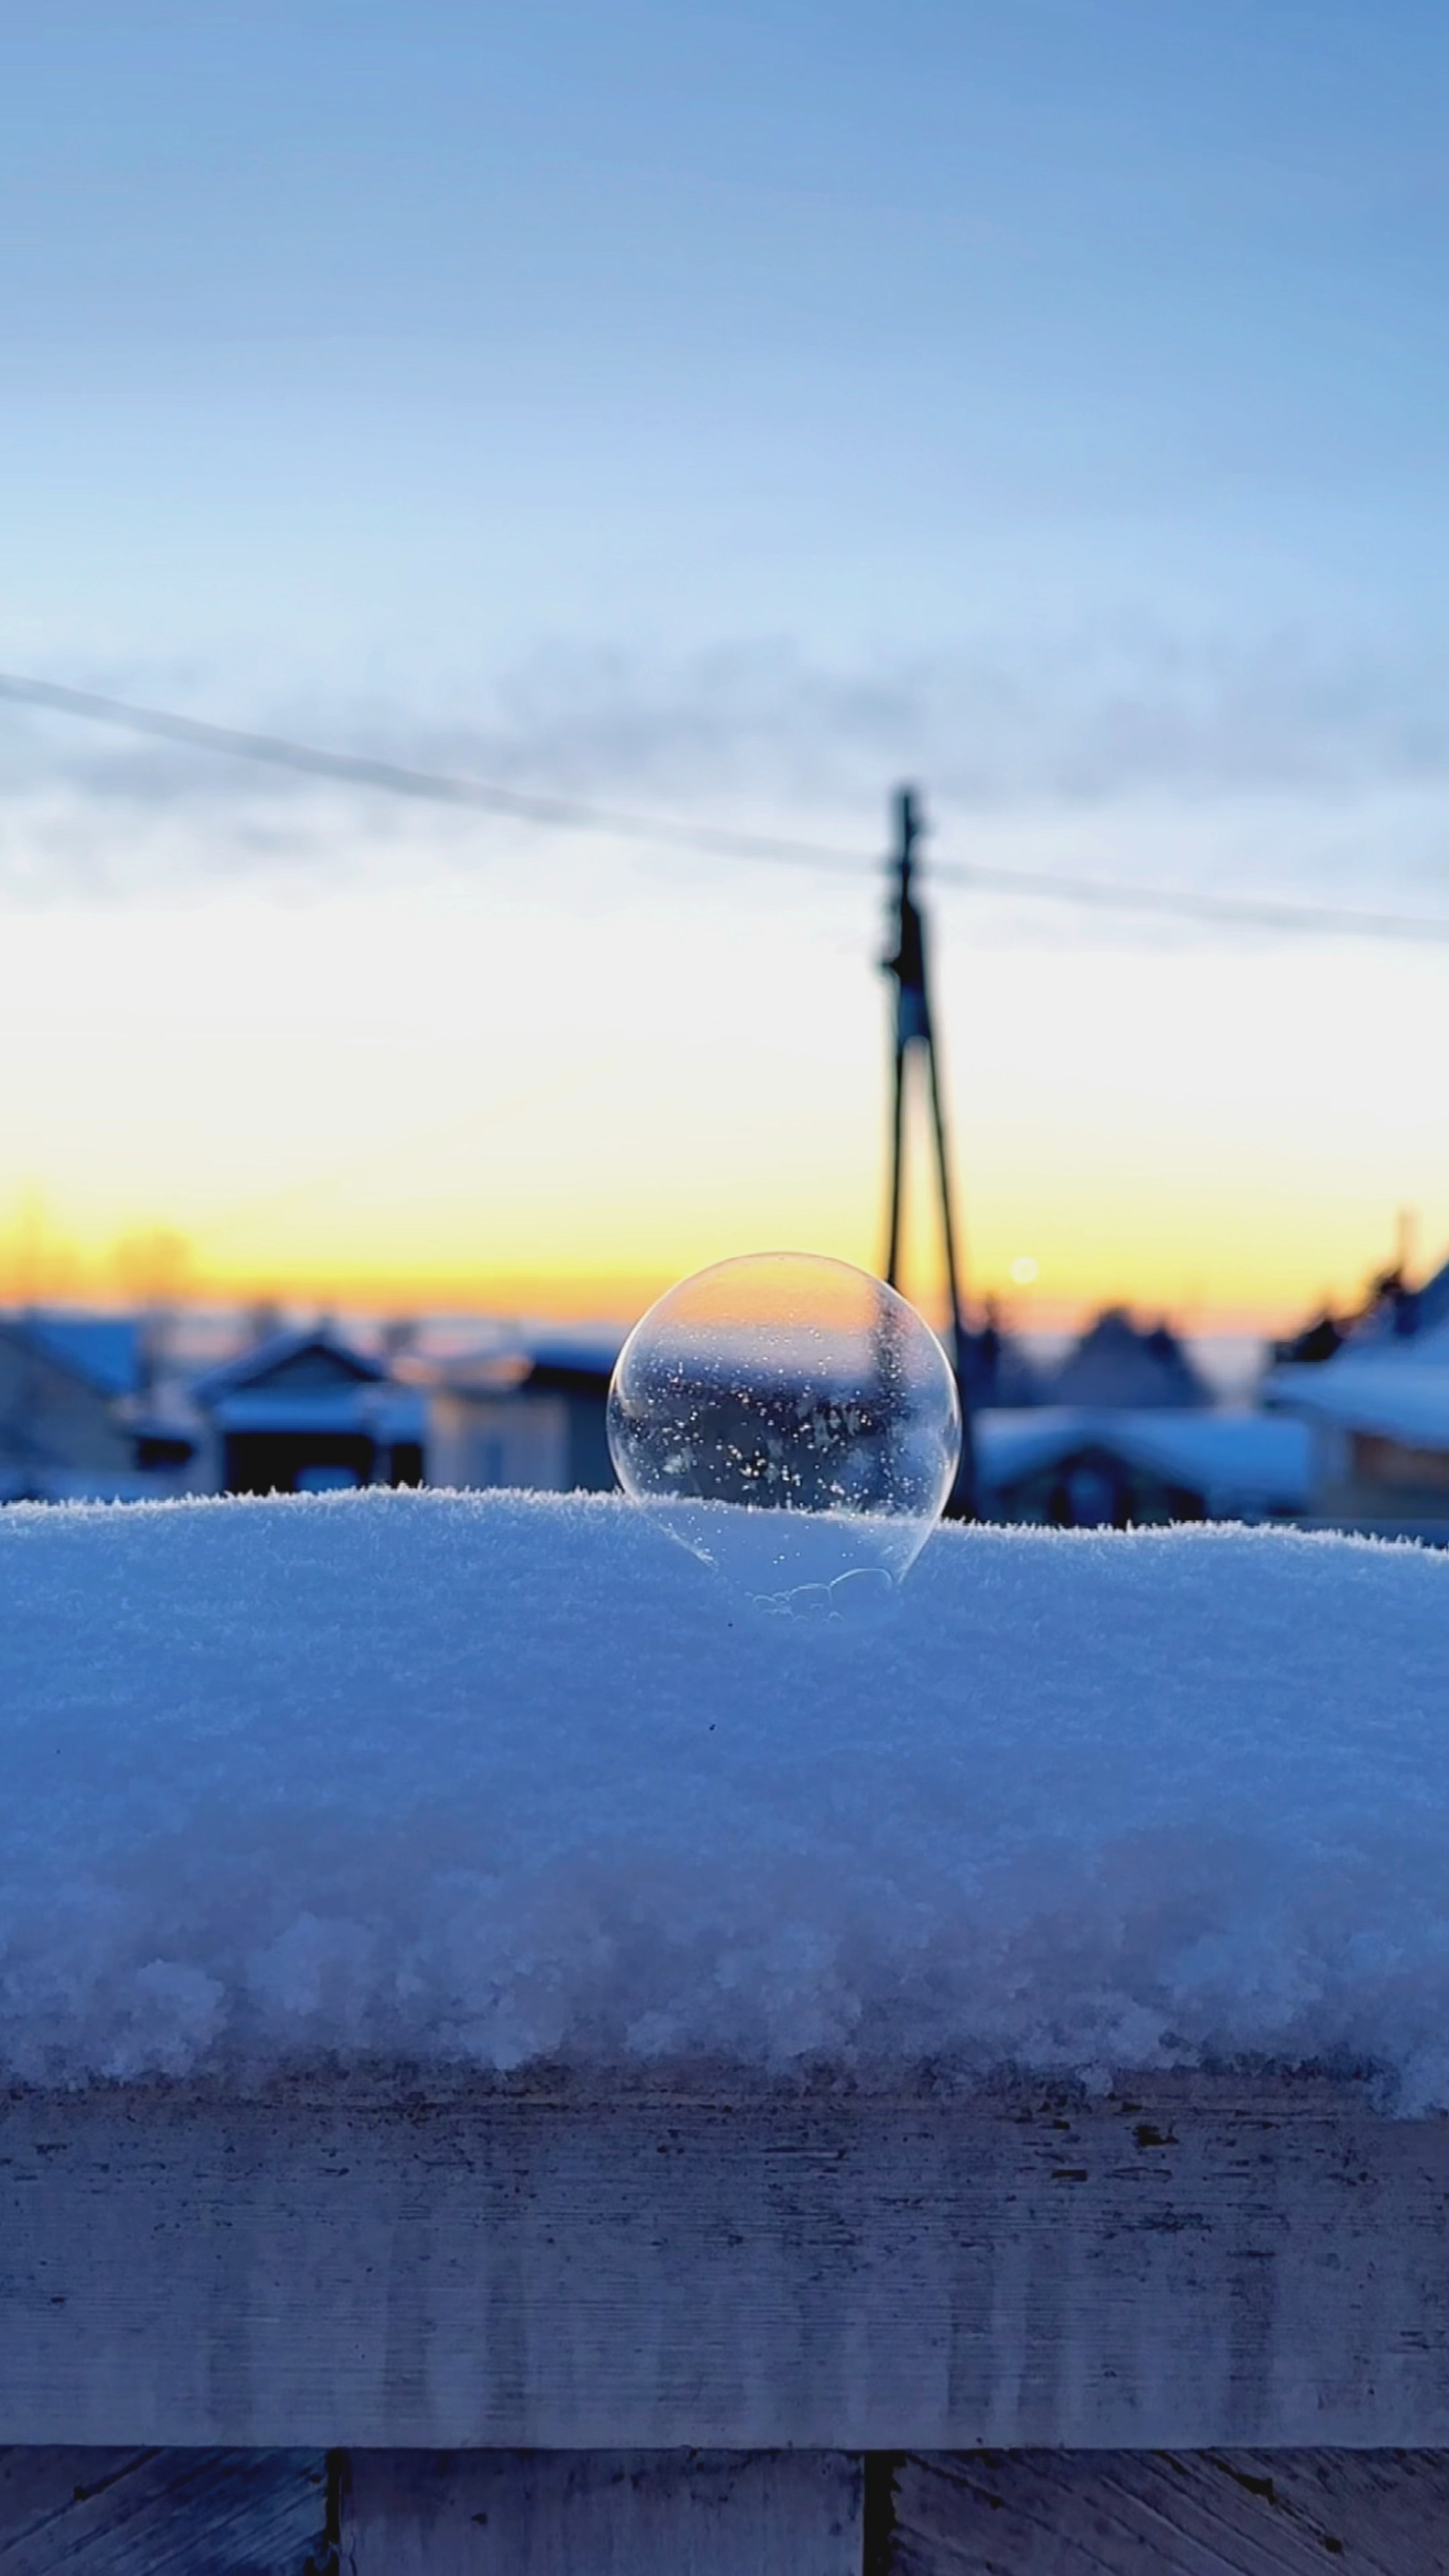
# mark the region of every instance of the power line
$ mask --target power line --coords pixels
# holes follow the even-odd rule
[[[336,752],[273,735],[234,728],[28,677],[0,674],[0,700],[69,715],[181,746],[425,801],[504,815],[544,828],[601,831],[633,842],[864,877],[879,864],[867,852],[638,813],[441,773],[358,754]],[[1435,942],[1449,941],[1449,919],[1131,885],[1068,873],[999,867],[947,860],[930,864],[929,876],[942,885],[1281,933]]]
[[[1248,898],[1222,897],[1163,888],[1143,887],[1041,871],[1022,871],[950,861],[936,864],[929,872],[938,883],[1082,903],[1086,905],[1292,932],[1348,934],[1385,939],[1449,941],[1449,918],[1361,912],[1351,909]]]
[[[603,830],[643,842],[692,847],[711,854],[750,857],[814,865],[862,867],[860,854],[803,842],[623,812],[581,801],[441,774],[363,755],[339,753],[272,735],[233,728],[43,681],[0,673],[0,699],[62,713],[188,747],[421,800],[502,814],[543,826]]]

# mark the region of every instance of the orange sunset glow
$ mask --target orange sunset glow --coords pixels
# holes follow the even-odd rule
[[[876,887],[712,882],[684,910],[629,879],[607,918],[547,919],[545,893],[515,877],[504,887],[385,889],[306,908],[264,899],[20,913],[9,929],[17,1001],[0,1033],[11,1164],[0,1212],[0,1294],[10,1299],[277,1300],[338,1310],[512,1312],[627,1319],[680,1274],[742,1249],[794,1244],[878,1267],[883,1225],[886,1039]],[[1449,1176],[1436,1111],[1435,1035],[1449,960],[1346,943],[1301,946],[1033,947],[983,903],[938,899],[939,1004],[970,1300],[994,1296],[1021,1322],[1054,1329],[1109,1299],[1171,1314],[1196,1330],[1278,1328],[1319,1297],[1351,1295],[1392,1248],[1399,1210],[1416,1208],[1426,1252],[1449,1235]],[[934,1311],[941,1267],[921,1155],[908,1229],[908,1285]],[[512,971],[520,951],[541,960],[532,984]]]

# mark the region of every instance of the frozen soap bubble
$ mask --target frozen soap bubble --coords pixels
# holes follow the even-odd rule
[[[960,1414],[954,1378],[938,1340],[914,1310],[888,1286],[850,1265],[820,1256],[780,1252],[729,1259],[684,1280],[656,1303],[633,1330],[616,1364],[608,1401],[608,1444],[623,1490],[697,1557],[716,1567],[763,1607],[808,1618],[851,1615],[886,1602],[926,1542],[950,1493],[960,1456]]]

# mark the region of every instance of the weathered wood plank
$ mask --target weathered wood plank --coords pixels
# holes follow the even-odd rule
[[[308,2576],[326,2565],[326,2461],[320,2452],[110,2449],[47,2447],[0,2449],[0,2568],[5,2576]]]
[[[871,2576],[1320,2576],[1331,2566],[1347,2576],[1443,2576],[1449,2565],[1449,2454],[1291,2450],[1184,2453],[1031,2453],[904,2457],[895,2472],[893,2530]]]
[[[861,2478],[859,2460],[824,2453],[354,2453],[344,2487],[341,2556],[346,2576],[861,2576]]]
[[[1394,2451],[1033,2452],[851,2456],[816,2453],[360,2452],[341,2462],[341,2511],[334,2524],[320,2454],[53,2448],[0,2450],[0,2568],[6,2576],[452,2576],[1159,2576],[1304,2576],[1333,2564],[1350,2576],[1442,2576],[1449,2563],[1449,2454]]]
[[[1387,2122],[1352,2085],[1283,2080],[1156,2079],[1150,2092],[1093,2103],[1008,2088],[974,2099],[541,2099],[463,2088],[453,2100],[401,2104],[345,2090],[240,2101],[170,2090],[18,2097],[0,2115],[0,2436],[3,2440],[402,2447],[958,2449],[972,2446],[1449,2445],[1449,2120]]]

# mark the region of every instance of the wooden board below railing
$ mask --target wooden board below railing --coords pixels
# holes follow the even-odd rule
[[[0,2120],[0,2441],[261,2447],[898,2450],[1449,2445],[1449,2120],[1385,2120],[1356,2085],[1287,2076],[1158,2079],[1092,2103],[1033,2086],[946,2099],[511,2094],[461,2085],[449,2099],[404,2100],[351,2087],[293,2087],[256,2100],[161,2088],[13,2097]]]
[[[335,2454],[47,2449],[0,2452],[0,2565],[8,2576],[1225,2576],[1442,2576],[1449,2559],[1449,2455],[1399,2452],[1013,2453],[936,2454],[431,2452]]]

